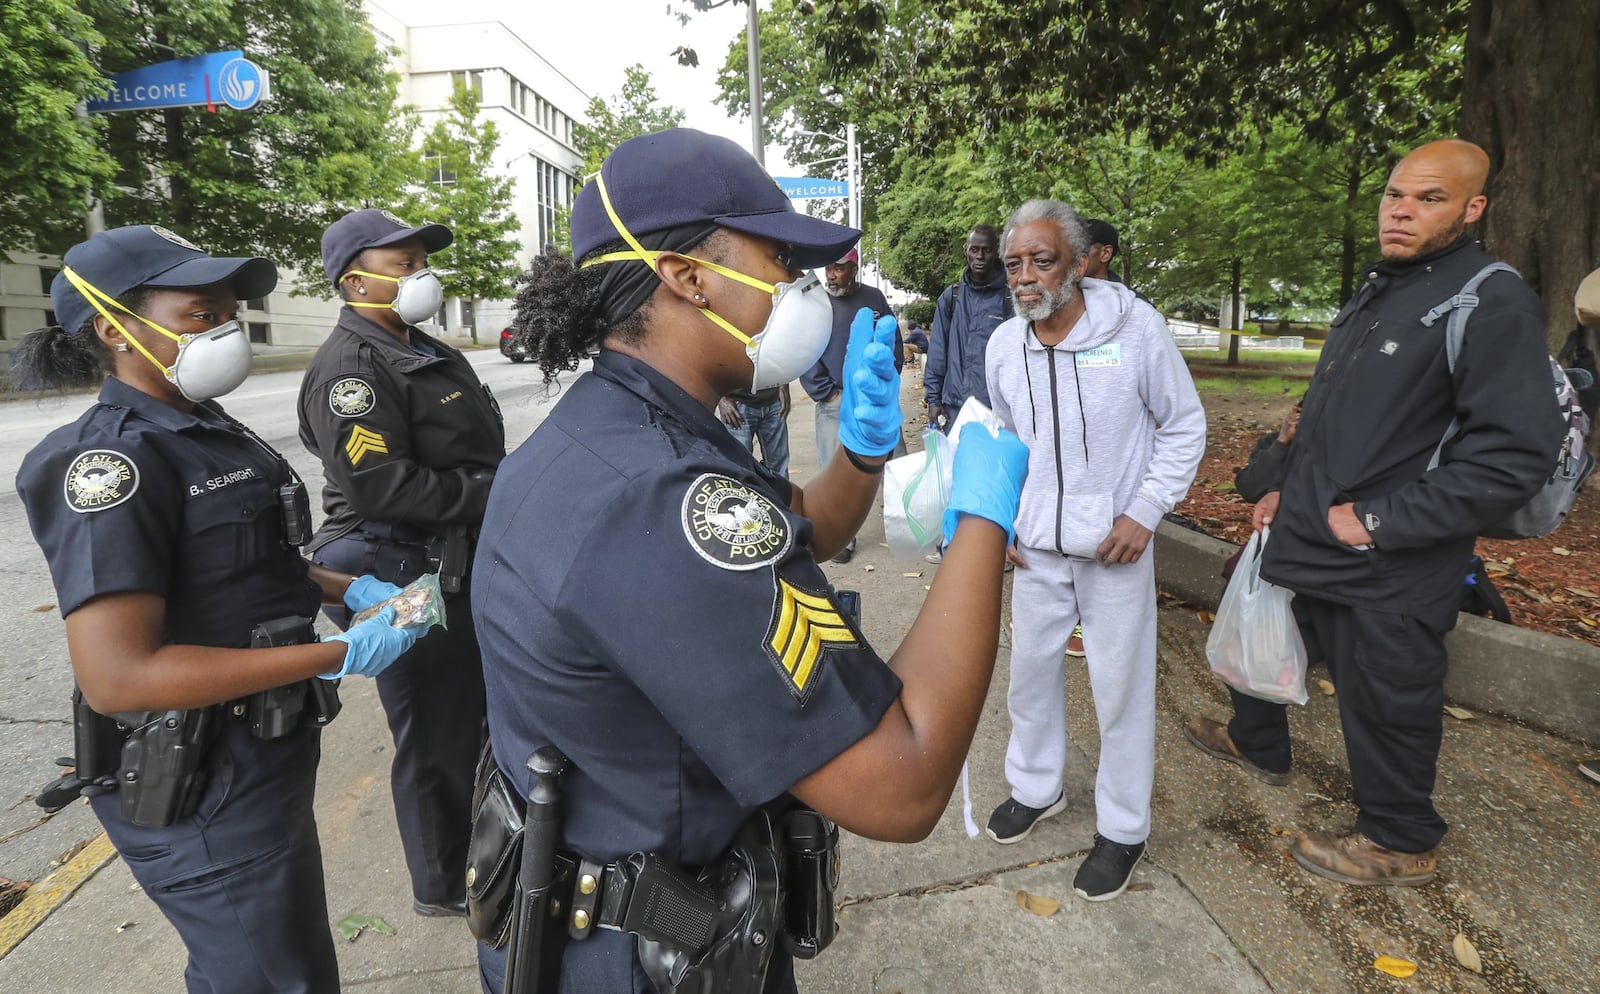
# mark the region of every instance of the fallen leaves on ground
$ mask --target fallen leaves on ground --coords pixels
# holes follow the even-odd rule
[[[1459,720],[1471,720],[1477,717],[1475,713],[1460,707],[1447,705],[1444,708],[1445,713]]]
[[[350,915],[341,920],[335,928],[341,938],[353,942],[365,930],[387,935],[396,935],[396,930],[381,917],[374,915]]]
[[[1316,683],[1318,687],[1325,696],[1334,696],[1336,693],[1336,689],[1332,682],[1326,679],[1318,679]]]
[[[1017,890],[1016,895],[1016,900],[1019,907],[1035,915],[1042,917],[1049,917],[1058,912],[1061,907],[1061,902],[1049,897],[1033,894],[1024,890]]]
[[[1483,970],[1482,961],[1476,949],[1469,939],[1463,933],[1457,933],[1452,942],[1452,950],[1458,963],[1466,969],[1472,972],[1481,974]]]
[[[1407,978],[1416,973],[1418,968],[1416,963],[1400,958],[1383,955],[1376,958],[1373,965],[1379,971],[1398,978]]]

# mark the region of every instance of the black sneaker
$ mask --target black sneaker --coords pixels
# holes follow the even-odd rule
[[[1147,844],[1125,845],[1113,842],[1096,833],[1094,837],[1094,848],[1081,865],[1074,879],[1074,891],[1079,897],[1091,901],[1106,901],[1119,897],[1130,881],[1133,870],[1145,852]]]
[[[995,809],[988,822],[986,833],[991,839],[1001,844],[1011,844],[1019,842],[1028,836],[1038,821],[1058,814],[1066,809],[1064,793],[1056,801],[1043,808],[1028,807],[1010,797]]]
[[[1578,768],[1579,772],[1593,781],[1600,782],[1600,758],[1583,761],[1579,763]]]

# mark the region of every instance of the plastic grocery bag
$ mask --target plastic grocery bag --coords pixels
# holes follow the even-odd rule
[[[1212,673],[1242,693],[1272,702],[1306,704],[1305,682],[1307,653],[1291,608],[1292,592],[1261,580],[1259,573],[1261,555],[1270,531],[1266,527],[1251,537],[1226,588],[1205,648]]]
[[[395,606],[396,615],[391,627],[402,628],[420,625],[427,629],[435,625],[446,627],[446,609],[437,573],[427,573],[408,585],[399,593],[356,614],[351,620],[352,627],[376,615],[387,606]]]
[[[884,479],[884,529],[892,554],[901,559],[914,559],[937,548],[942,536],[942,518],[948,501],[954,446],[946,436],[934,429],[928,429],[923,435],[923,451],[890,460],[886,465]]]
[[[975,398],[968,398],[947,435],[930,428],[923,433],[924,450],[886,463],[884,486],[884,519],[885,533],[893,555],[904,560],[914,559],[937,548],[942,539],[943,515],[948,503],[952,481],[954,457],[961,429],[975,420],[996,437],[1004,426],[990,408]]]

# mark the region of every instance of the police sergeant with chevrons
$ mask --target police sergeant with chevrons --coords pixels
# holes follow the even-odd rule
[[[336,569],[368,571],[401,587],[436,570],[445,593],[447,628],[433,631],[377,682],[396,749],[391,774],[393,800],[418,915],[451,916],[465,914],[462,870],[466,862],[472,777],[481,742],[485,704],[480,657],[468,604],[466,573],[496,468],[504,455],[504,428],[497,403],[461,353],[415,327],[438,312],[444,296],[437,275],[428,269],[428,254],[448,247],[453,233],[441,224],[410,226],[385,210],[367,209],[348,214],[326,229],[321,245],[325,274],[346,301],[335,327],[306,371],[299,399],[300,439],[323,462],[325,520],[310,544],[314,561]],[[342,626],[349,615],[335,609],[328,616]]]
[[[726,994],[794,991],[793,958],[818,954],[831,938],[838,827],[879,840],[923,839],[943,812],[970,744],[995,662],[1002,559],[1026,469],[1026,450],[1014,436],[973,426],[961,435],[945,532],[950,547],[919,617],[889,660],[879,657],[847,614],[818,563],[842,549],[873,506],[885,459],[901,438],[893,318],[858,313],[845,359],[837,457],[803,490],[759,465],[714,415],[721,396],[789,382],[816,362],[831,335],[831,306],[814,272],[853,246],[859,231],[799,214],[758,164],[732,141],[679,128],[624,141],[579,195],[572,216],[574,258],[539,256],[519,293],[517,327],[549,378],[599,354],[497,476],[474,569],[474,606],[483,644],[492,755],[483,783],[485,798],[530,799],[523,863],[538,929],[503,928],[515,911],[495,877],[504,851],[478,847],[499,822],[487,801],[476,825],[470,899],[486,992]]]

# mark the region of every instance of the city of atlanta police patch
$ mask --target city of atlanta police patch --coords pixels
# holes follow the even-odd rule
[[[697,553],[707,561],[722,568],[745,571],[765,567],[781,559],[790,551],[794,538],[792,529],[779,508],[770,499],[732,479],[717,474],[703,474],[689,486],[682,505],[683,531]]]
[[[123,454],[109,450],[90,450],[81,454],[67,469],[64,484],[64,495],[69,507],[76,512],[85,513],[104,510],[126,502],[136,492],[139,482],[139,474],[136,465]]]
[[[360,378],[348,377],[334,383],[330,390],[329,397],[330,408],[338,417],[353,418],[364,416],[375,407],[375,394],[370,385]]]

